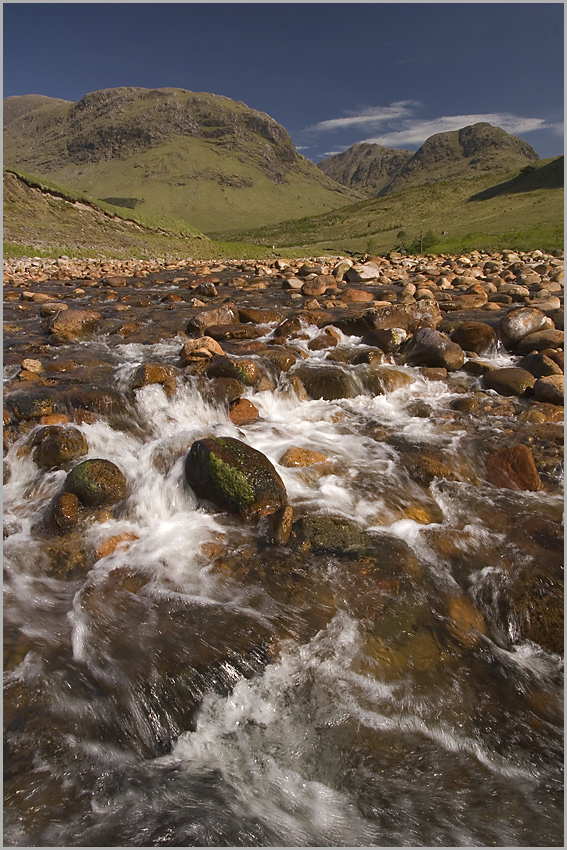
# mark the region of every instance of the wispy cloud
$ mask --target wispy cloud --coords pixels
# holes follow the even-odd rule
[[[515,135],[528,133],[533,131],[554,128],[543,119],[518,116],[510,113],[481,113],[450,116],[443,116],[430,120],[402,120],[396,129],[363,140],[364,142],[391,146],[403,144],[418,145],[422,144],[426,139],[435,134],[459,129],[476,123],[485,122],[500,127],[506,131]]]
[[[386,107],[368,107],[357,112],[349,112],[346,117],[324,120],[307,128],[307,130],[317,132],[325,132],[359,126],[379,126],[383,124],[402,120],[412,115],[415,108],[421,105],[416,101],[406,100],[395,102]]]

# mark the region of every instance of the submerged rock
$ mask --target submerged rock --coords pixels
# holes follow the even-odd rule
[[[188,484],[198,496],[209,500],[232,513],[240,515],[247,519],[271,514],[287,504],[287,494],[282,480],[267,457],[250,446],[236,439],[228,437],[218,438],[212,437],[196,441],[191,447],[185,462],[185,473]]]
[[[509,489],[537,491],[541,490],[543,486],[530,449],[522,444],[501,449],[491,454],[487,459],[487,480],[496,487],[504,487]]]
[[[362,557],[371,554],[375,548],[374,540],[354,523],[343,517],[328,515],[303,517],[298,524],[300,535],[305,543],[309,544],[315,552],[326,552],[341,556]]]

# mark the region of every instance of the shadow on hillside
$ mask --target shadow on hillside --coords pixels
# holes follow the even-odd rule
[[[478,201],[487,200],[502,195],[520,193],[541,189],[560,188],[564,186],[564,157],[560,156],[542,167],[531,165],[526,166],[520,173],[510,180],[482,191],[470,197],[469,201]]]

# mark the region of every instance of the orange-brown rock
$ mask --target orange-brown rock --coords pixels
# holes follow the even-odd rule
[[[486,461],[486,476],[488,481],[495,486],[516,490],[540,491],[543,487],[531,450],[522,444],[501,449],[489,455]]]

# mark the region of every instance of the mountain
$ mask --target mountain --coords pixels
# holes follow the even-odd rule
[[[125,87],[92,92],[76,102],[35,95],[10,97],[4,100],[4,166],[52,179],[79,192],[152,215],[164,215],[186,221],[206,232],[257,226],[290,218],[325,212],[352,202],[359,195],[331,180],[296,150],[287,131],[272,118],[226,97],[171,88],[153,89]]]
[[[373,197],[428,183],[465,178],[488,172],[496,174],[518,169],[539,159],[538,155],[528,143],[485,121],[458,130],[436,134],[427,139],[416,153],[369,144],[355,145],[343,153],[324,160],[318,166],[322,171],[344,185],[365,192],[367,196]]]
[[[401,149],[394,149],[375,144],[360,143],[351,147],[346,151],[329,157],[318,164],[319,168],[330,178],[343,185],[361,192],[368,196],[378,195],[383,188],[390,184],[393,178],[397,176],[412,157],[414,153]]]
[[[160,257],[179,258],[265,257],[267,249],[254,246],[214,242],[184,222],[164,219],[152,219],[128,209],[94,201],[88,197],[31,175],[4,169],[3,182],[4,226],[4,256],[62,256],[86,257],[105,256],[119,259]]]

